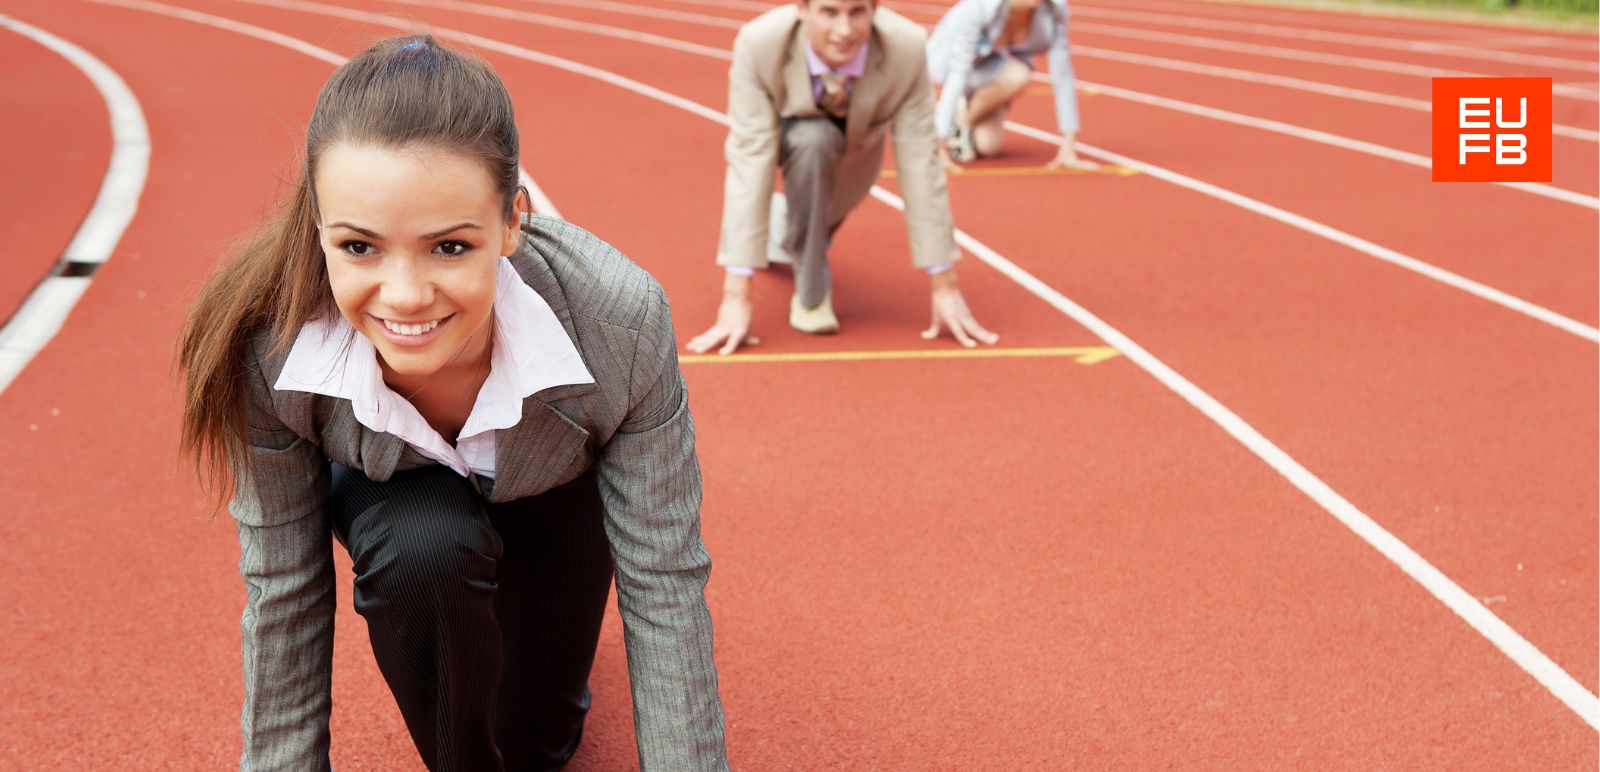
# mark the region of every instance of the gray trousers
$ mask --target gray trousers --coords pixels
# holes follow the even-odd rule
[[[842,190],[836,185],[841,165],[865,163],[876,169],[882,165],[883,149],[880,143],[864,152],[848,153],[845,134],[841,125],[828,118],[791,118],[782,120],[779,161],[787,203],[787,219],[780,245],[792,256],[796,292],[803,307],[810,309],[818,306],[829,296],[831,285],[827,253],[834,234],[850,211],[865,197],[877,175],[854,175],[867,181],[856,189]]]

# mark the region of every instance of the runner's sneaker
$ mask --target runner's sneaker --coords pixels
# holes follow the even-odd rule
[[[839,323],[831,304],[831,296],[825,297],[820,305],[815,308],[807,309],[802,306],[798,293],[791,298],[790,324],[793,328],[806,334],[833,334],[839,330]]]
[[[977,153],[973,141],[971,129],[958,126],[954,130],[954,134],[949,141],[949,151],[952,159],[959,163],[969,163],[977,159]]]

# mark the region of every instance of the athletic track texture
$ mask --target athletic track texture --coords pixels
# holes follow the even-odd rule
[[[704,531],[716,564],[710,588],[732,763],[742,769],[1595,769],[1600,721],[1597,595],[1597,398],[1600,382],[1596,41],[1593,36],[1182,0],[1085,0],[1071,4],[1086,154],[1110,164],[1102,174],[1039,174],[1057,139],[1045,81],[1014,109],[1007,154],[951,178],[965,292],[1004,356],[965,356],[952,341],[925,342],[926,282],[910,269],[892,178],[849,219],[833,251],[842,336],[810,339],[786,327],[787,276],[757,277],[759,346],[722,361],[685,357],[705,482]],[[0,390],[0,769],[217,769],[238,758],[238,547],[226,516],[213,520],[176,450],[177,398],[169,355],[182,313],[226,246],[285,191],[316,91],[334,65],[378,37],[420,27],[488,58],[513,90],[540,207],[596,231],[655,274],[669,290],[681,342],[708,326],[715,312],[727,55],[737,25],[766,6],[735,0],[0,0],[1,206]],[[1553,76],[1556,170],[1546,186],[1429,182],[1429,75]],[[332,759],[340,770],[421,768],[349,603],[349,564],[341,552]],[[619,617],[608,614],[592,684],[597,699],[574,770],[625,769],[636,763]],[[945,4],[884,2],[930,26]]]

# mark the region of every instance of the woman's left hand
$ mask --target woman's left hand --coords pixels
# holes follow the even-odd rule
[[[1072,144],[1063,144],[1054,158],[1045,167],[1049,169],[1073,169],[1085,171],[1095,171],[1101,168],[1099,164],[1079,157]]]

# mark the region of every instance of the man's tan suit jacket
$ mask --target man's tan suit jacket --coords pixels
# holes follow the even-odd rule
[[[882,167],[886,136],[892,136],[900,194],[904,199],[913,264],[924,268],[960,258],[955,242],[944,169],[938,157],[934,115],[935,103],[925,58],[926,33],[915,22],[879,6],[873,20],[865,72],[854,84],[846,125],[847,148],[837,173],[831,222],[837,224],[868,194]],[[793,118],[819,118],[825,115],[816,105],[806,55],[806,43],[796,5],[786,3],[743,25],[735,41],[730,78],[728,112],[731,126],[725,147],[727,170],[718,264],[761,268],[766,266],[770,202],[778,166],[782,121]]]

